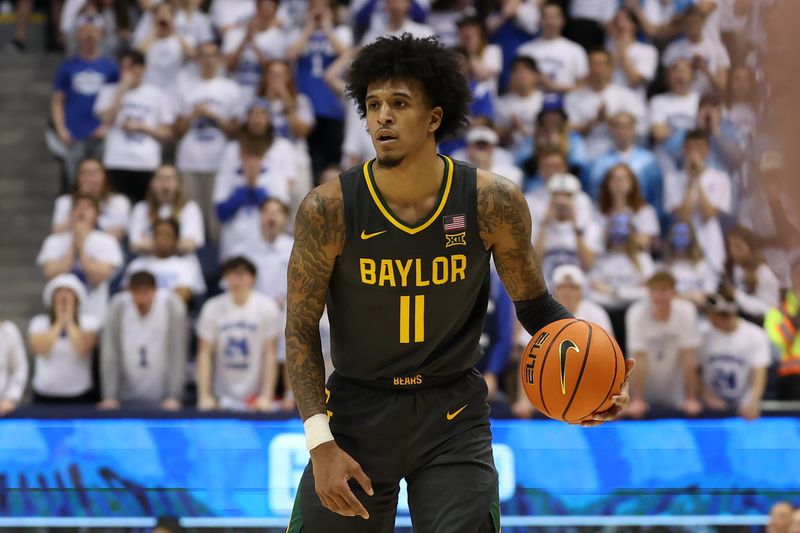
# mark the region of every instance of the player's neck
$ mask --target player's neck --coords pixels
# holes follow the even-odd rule
[[[376,183],[383,197],[390,203],[401,202],[411,203],[438,194],[444,171],[444,162],[434,150],[421,150],[417,154],[406,156],[399,165],[389,168],[382,167],[376,162],[373,169]]]

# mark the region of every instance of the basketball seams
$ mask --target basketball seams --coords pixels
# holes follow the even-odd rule
[[[544,395],[543,378],[546,361],[551,349],[556,343],[556,341],[562,332],[573,324],[580,321],[579,319],[573,319],[572,321],[562,327],[553,337],[543,357],[540,365],[539,384],[538,388],[540,392],[541,406],[547,416],[552,418],[549,411],[546,406]]]
[[[580,383],[582,379],[589,356],[592,338],[593,328],[586,320],[576,319],[576,321],[586,324],[588,329],[588,333],[584,355],[580,371],[574,386],[573,391],[561,417],[567,422],[566,414],[569,410],[579,389]]]
[[[614,371],[610,385],[607,393],[604,397],[600,404],[592,411],[592,413],[596,412],[604,404],[611,393],[614,387],[617,373],[618,373],[618,360],[617,356],[616,343],[605,330],[601,328],[601,329],[608,339],[612,347],[614,354]]]

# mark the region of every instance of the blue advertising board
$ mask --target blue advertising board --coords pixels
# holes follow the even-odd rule
[[[294,420],[186,419],[88,419],[62,420],[12,419],[0,421],[0,516],[7,520],[49,517],[152,517],[163,513],[199,519],[219,517],[277,525],[285,521],[291,511],[297,484],[308,459],[300,421]],[[583,428],[550,421],[493,421],[495,459],[500,478],[500,500],[505,524],[558,523],[557,517],[694,516],[724,516],[738,518],[732,523],[748,523],[746,517],[764,517],[773,501],[786,498],[800,503],[800,418],[765,418],[751,423],[736,419],[632,421],[615,422],[596,428]],[[400,522],[408,515],[406,498],[401,494]]]

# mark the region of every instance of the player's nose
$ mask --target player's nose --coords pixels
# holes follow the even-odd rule
[[[379,109],[378,116],[378,120],[380,124],[391,124],[393,121],[393,116],[391,112],[391,107],[386,103],[382,103]]]

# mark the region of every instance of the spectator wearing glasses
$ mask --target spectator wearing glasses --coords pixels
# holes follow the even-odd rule
[[[738,412],[744,419],[753,420],[760,416],[761,409],[760,404],[767,384],[767,368],[771,363],[769,339],[763,329],[737,316],[739,309],[733,297],[715,292],[707,297],[704,308],[709,324],[702,336],[697,355],[702,377],[703,401],[707,407],[713,410],[728,410]]]

